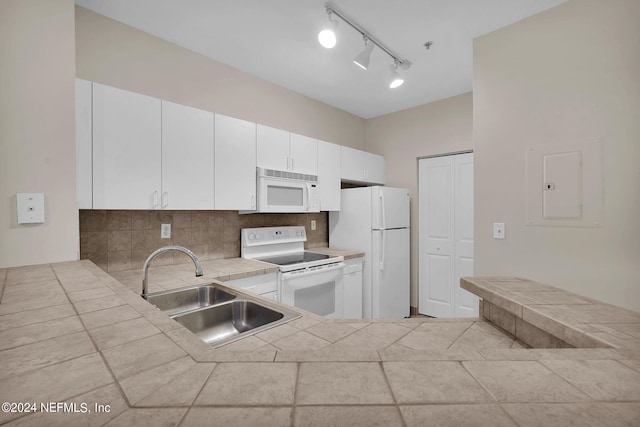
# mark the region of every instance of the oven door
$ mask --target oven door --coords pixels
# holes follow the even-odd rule
[[[285,213],[292,213],[305,212],[309,211],[310,197],[310,183],[292,180],[265,177],[258,178],[258,212]]]
[[[339,263],[288,272],[280,273],[280,290],[281,302],[329,318],[343,318],[343,272],[345,264],[341,262]]]

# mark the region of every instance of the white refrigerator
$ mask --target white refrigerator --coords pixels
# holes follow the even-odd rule
[[[345,189],[341,190],[341,211],[329,213],[329,246],[339,249],[351,250],[365,253],[363,272],[363,318],[402,318],[410,315],[410,272],[409,193],[407,189],[374,186]]]

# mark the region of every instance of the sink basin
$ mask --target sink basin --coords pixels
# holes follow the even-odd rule
[[[214,305],[235,299],[235,295],[217,287],[216,285],[211,284],[209,285],[203,285],[151,294],[147,295],[147,301],[160,309],[161,311],[170,316],[189,311]]]
[[[173,316],[171,317],[184,326],[206,342],[218,346],[278,325],[300,316],[299,314],[285,309],[276,310],[248,300],[237,299],[224,303]]]

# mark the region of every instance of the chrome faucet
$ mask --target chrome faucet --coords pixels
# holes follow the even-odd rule
[[[187,255],[191,258],[194,263],[196,268],[195,272],[195,276],[199,277],[203,276],[203,272],[200,265],[199,261],[195,254],[190,250],[181,246],[174,245],[170,245],[158,249],[153,252],[147,259],[144,264],[143,270],[142,292],[141,296],[146,299],[148,294],[148,269],[153,258],[162,253],[167,252],[171,250],[175,250],[183,253]]]

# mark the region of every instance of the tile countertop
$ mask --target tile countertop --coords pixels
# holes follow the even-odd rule
[[[0,401],[17,403],[0,414],[0,423],[13,426],[90,425],[131,426],[195,426],[211,424],[235,426],[306,426],[311,425],[386,426],[461,425],[516,426],[544,425],[625,426],[640,425],[640,349],[635,345],[640,337],[634,318],[611,317],[607,333],[628,344],[609,348],[530,349],[512,335],[481,319],[459,319],[327,320],[307,313],[295,320],[214,350],[88,260],[48,265],[0,269]],[[188,284],[193,271],[186,263],[171,271],[157,267],[155,280],[183,280]],[[28,413],[22,403],[35,403],[35,413]],[[221,271],[219,278],[246,272]],[[44,402],[58,412],[42,412]],[[272,268],[252,264],[252,268]]]
[[[239,258],[230,258],[200,261],[204,276],[197,278],[193,276],[194,266],[190,259],[186,258],[187,262],[183,264],[156,266],[152,264],[149,270],[149,293],[183,287],[196,284],[214,281],[220,281],[224,282],[263,274],[274,273],[278,271],[278,265],[249,259]],[[141,293],[142,269],[137,269],[109,273],[109,274],[134,292]],[[364,253],[325,247],[309,248],[308,251],[325,254],[332,256],[343,256],[345,260],[363,257]]]

